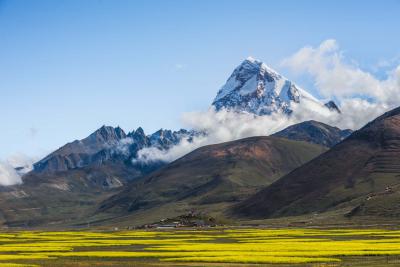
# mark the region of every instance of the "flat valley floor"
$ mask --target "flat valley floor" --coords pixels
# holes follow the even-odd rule
[[[400,230],[394,229],[331,229],[293,228],[277,229],[255,228],[201,228],[199,229],[180,229],[112,231],[3,231],[0,235],[0,266],[400,266]]]

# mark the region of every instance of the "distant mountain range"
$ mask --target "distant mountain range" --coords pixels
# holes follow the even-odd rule
[[[7,226],[29,227],[42,226],[83,226],[89,223],[100,225],[124,222],[129,225],[139,225],[169,217],[174,217],[195,210],[224,220],[247,221],[313,214],[333,214],[338,218],[350,219],[365,216],[384,218],[398,218],[400,214],[399,204],[400,148],[400,107],[379,117],[358,131],[344,130],[316,121],[305,121],[288,127],[270,136],[258,136],[201,147],[170,163],[161,161],[141,160],[141,149],[154,149],[167,151],[184,140],[190,142],[195,138],[208,133],[185,130],[174,131],[162,129],[150,135],[145,134],[142,127],[126,134],[120,127],[103,126],[85,138],[68,143],[34,164],[34,170],[22,176],[23,184],[0,188],[0,222]],[[277,112],[292,116],[298,106],[311,107],[318,112],[341,112],[334,102],[323,103],[258,60],[250,58],[237,67],[212,104],[216,110],[224,109],[264,116]]]
[[[177,144],[183,140],[190,140],[199,133],[182,129],[178,131],[174,131],[161,129],[150,135],[146,135],[141,127],[127,134],[119,127],[103,126],[89,136],[81,140],[76,140],[65,145],[34,164],[33,173],[50,173],[97,166],[119,162],[137,172],[139,176],[156,167],[163,165],[163,162],[137,162],[138,153],[141,149],[152,147],[162,150],[166,150]]]

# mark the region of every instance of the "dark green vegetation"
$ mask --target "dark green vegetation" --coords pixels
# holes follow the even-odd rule
[[[250,218],[266,218],[290,216],[328,212],[335,212],[337,216],[344,218],[351,218],[361,216],[366,216],[384,219],[389,218],[395,220],[400,218],[400,107],[379,117],[351,135],[345,140],[328,151],[285,176],[236,207],[233,213]]]
[[[104,202],[98,211],[111,217],[126,215],[132,215],[142,218],[150,213],[153,220],[174,216],[193,210],[207,212],[218,217],[222,216],[227,207],[240,201],[253,194],[263,187],[273,182],[281,176],[298,167],[326,150],[324,147],[308,143],[273,137],[253,137],[235,141],[202,147],[194,151],[159,170],[145,177],[133,182],[123,191]]]

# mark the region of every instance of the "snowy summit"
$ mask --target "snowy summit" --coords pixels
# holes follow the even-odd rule
[[[262,62],[249,56],[233,72],[223,87],[219,90],[217,95],[212,104],[217,110],[226,109],[235,111],[252,113],[258,115],[268,115],[275,112],[282,112],[286,114],[292,114],[294,105],[299,105],[306,106],[313,110],[319,110],[323,112],[334,110],[324,104],[307,92]]]

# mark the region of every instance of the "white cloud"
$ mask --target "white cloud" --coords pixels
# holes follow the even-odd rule
[[[192,151],[197,148],[207,145],[230,141],[253,136],[262,136],[269,135],[286,127],[294,123],[298,122],[298,118],[294,117],[290,118],[283,114],[274,114],[270,116],[256,116],[252,114],[244,113],[239,113],[223,110],[216,112],[212,107],[208,111],[200,112],[192,112],[183,114],[183,123],[188,128],[207,133],[207,134],[196,137],[190,142],[184,139],[177,145],[168,150],[162,150],[155,148],[145,148],[139,151],[137,161],[142,162],[163,161],[170,162]]]
[[[389,74],[387,79],[381,80],[377,78],[372,74],[359,68],[355,62],[344,58],[343,53],[335,40],[330,39],[323,42],[316,48],[308,46],[301,49],[293,55],[283,60],[282,65],[287,67],[299,74],[307,74],[311,75],[319,92],[325,97],[330,98],[335,97],[340,100],[345,99],[352,98],[356,96],[364,98],[372,98],[374,102],[391,106],[398,104],[400,99],[399,93],[399,85],[395,83],[398,78],[398,74],[394,70]]]
[[[176,63],[174,66],[175,70],[182,70],[186,68],[186,65],[181,63]]]
[[[15,153],[7,158],[6,161],[8,164],[14,167],[23,167],[23,168],[31,170],[33,165],[39,158],[37,157],[30,157],[24,154],[20,153]]]
[[[209,141],[209,143],[216,143],[238,139],[252,136],[265,135],[275,132],[285,127],[292,122],[292,118],[289,118],[283,114],[278,113],[267,116],[256,116],[252,114],[244,113],[239,113],[223,110],[216,112],[212,107],[208,111],[202,112],[192,112],[183,114],[183,123],[188,127],[197,130],[207,132]]]
[[[377,116],[390,109],[399,106],[400,102],[400,66],[389,72],[386,79],[379,79],[372,74],[361,69],[354,61],[346,59],[336,40],[331,39],[323,42],[317,47],[307,46],[301,49],[293,55],[283,60],[282,65],[301,75],[307,74],[311,76],[317,89],[321,95],[327,98],[334,98],[338,100],[343,114],[337,118],[329,117],[321,120],[338,126],[356,129],[360,127]]]
[[[380,83],[371,74],[361,71],[356,65],[344,62],[343,57],[343,53],[339,50],[339,46],[335,40],[327,40],[322,42],[319,47],[315,48],[308,46],[301,49],[290,57],[283,60],[282,65],[290,68],[297,73],[301,74],[308,73],[315,79],[315,84],[322,95],[329,98],[334,96],[339,97],[348,96],[352,96],[359,93],[371,93],[376,94],[379,90]]]
[[[400,63],[400,56],[398,55],[399,56],[395,56],[389,59],[382,59],[378,60],[378,62],[371,66],[371,69],[375,72],[383,71],[387,69],[390,69],[396,66]]]
[[[17,153],[10,156],[4,160],[0,160],[0,185],[7,186],[22,183],[21,175],[22,176],[33,169],[33,164],[40,158],[36,157],[30,157],[21,153]],[[18,167],[18,170],[14,169]]]
[[[6,162],[0,161],[0,185],[5,186],[6,186],[23,183],[22,182],[21,178],[13,166]]]
[[[137,157],[133,162],[134,163],[140,162],[141,163],[148,163],[158,161],[170,162],[192,151],[197,148],[208,144],[208,137],[203,136],[199,136],[194,138],[192,142],[187,141],[189,140],[184,139],[178,144],[174,146],[167,150],[162,150],[158,148],[154,147],[145,148],[140,150]]]
[[[29,135],[31,138],[35,138],[36,137],[38,133],[38,129],[35,127],[30,127],[29,130]]]
[[[116,144],[111,144],[109,147],[109,148],[114,150],[113,152],[117,154],[124,155],[129,155],[129,146],[133,143],[133,139],[129,137],[127,137],[122,139]]]

